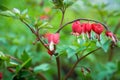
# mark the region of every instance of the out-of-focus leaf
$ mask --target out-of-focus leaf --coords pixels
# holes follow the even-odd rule
[[[60,9],[64,7],[63,4],[63,0],[52,0],[52,1],[54,4],[55,5],[54,8]]]
[[[22,65],[18,65],[16,68],[16,75],[22,68],[27,66],[28,68],[29,63],[31,63],[32,58],[29,58],[25,61],[24,62]]]
[[[67,53],[68,58],[69,58],[76,54],[77,50],[78,49],[74,46],[69,46],[66,51]]]
[[[111,41],[110,40],[106,41],[102,46],[102,48],[106,53],[108,51]]]
[[[26,51],[23,51],[23,54],[21,56],[21,60],[24,62],[28,60],[29,58],[30,60],[30,61],[27,61],[29,62],[25,64],[25,67],[29,67],[31,64],[31,58],[30,57]]]
[[[64,0],[63,2],[65,6],[65,8],[68,8],[70,6],[74,3],[73,0]]]
[[[119,72],[120,70],[120,62],[119,60],[117,66]]]
[[[25,16],[28,12],[28,9],[26,9],[24,10],[20,13],[24,15],[25,13]]]
[[[120,47],[120,41],[118,41],[117,44],[118,47]]]
[[[30,58],[30,57],[26,51],[24,50],[21,56],[21,59],[23,62]]]
[[[34,72],[45,71],[49,70],[50,67],[49,64],[43,63],[45,64],[42,64],[38,66],[34,67]]]
[[[9,64],[9,66],[17,66],[20,65],[12,61],[10,61]]]
[[[6,55],[4,55],[4,53],[0,51],[0,59],[5,61],[9,61],[10,59],[10,57]]]
[[[8,8],[0,4],[0,10],[4,11],[8,10]]]
[[[14,17],[15,19],[15,14],[8,10],[4,11],[0,11],[0,15],[8,17]]]

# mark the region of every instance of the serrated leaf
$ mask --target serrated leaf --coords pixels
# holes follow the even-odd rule
[[[23,51],[22,56],[21,54],[21,59],[23,62],[30,58],[30,57],[26,51]]]
[[[45,64],[42,64],[38,66],[34,67],[34,72],[45,71],[49,70],[50,66],[49,68],[49,64],[43,63]]]

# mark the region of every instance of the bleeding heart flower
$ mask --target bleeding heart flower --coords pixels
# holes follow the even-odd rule
[[[103,26],[99,23],[93,23],[92,25],[91,23],[92,29],[97,35],[96,36],[100,42],[100,35],[103,31],[104,30]]]
[[[89,38],[91,37],[90,32],[91,34],[91,24],[89,23],[82,23],[81,28],[82,26],[82,33],[87,33]]]
[[[58,44],[59,42],[59,33],[54,34],[48,33],[47,34],[46,33],[44,37],[47,38],[49,46],[50,51],[53,51],[54,49],[54,45]]]
[[[93,23],[92,25],[91,23],[92,29],[96,34],[100,35],[103,31],[104,30],[103,26],[99,23]]]
[[[107,37],[113,38],[112,39],[112,40],[115,44],[117,41],[116,36],[110,31],[106,31],[105,33]]]
[[[77,22],[73,22],[72,27],[72,34],[76,36],[78,36],[82,33],[82,29],[79,21],[75,21]]]
[[[2,76],[3,78],[1,71],[0,73],[0,80],[2,79]]]

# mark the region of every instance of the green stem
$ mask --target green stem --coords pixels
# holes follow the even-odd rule
[[[61,80],[61,76],[60,63],[60,58],[58,57],[56,57],[56,60],[58,72],[58,80]]]
[[[62,11],[62,18],[60,24],[59,28],[60,26],[61,28],[63,23],[65,11]]]

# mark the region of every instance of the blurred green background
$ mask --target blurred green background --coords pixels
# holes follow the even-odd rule
[[[34,42],[36,38],[26,26],[18,20],[16,19],[0,16],[0,51],[4,53],[4,54],[8,54],[15,57],[21,60],[21,56],[23,53],[27,53],[32,59],[31,63],[31,67],[35,68],[34,74],[27,71],[26,72],[24,71],[17,75],[19,76],[26,77],[18,80],[42,80],[41,78],[37,77],[36,78],[36,73],[40,72],[44,74],[47,79],[48,80],[57,80],[57,70],[56,66],[55,57],[50,57],[47,52],[44,48],[39,42],[35,45],[33,45],[33,41]],[[66,10],[64,22],[65,23],[74,19],[81,18],[87,18],[97,20],[104,23],[108,25],[110,30],[115,33],[119,40],[120,38],[120,0],[75,0],[73,4]],[[120,80],[120,47],[114,47],[112,50],[113,51],[112,58],[110,58],[111,52],[110,46],[107,52],[105,52],[102,50],[97,51],[95,54],[92,54],[87,57],[79,63],[74,72],[70,77],[68,80]],[[43,34],[46,32],[56,32],[56,31],[59,26],[61,18],[61,14],[60,10],[56,9],[53,8],[53,3],[49,0],[0,0],[0,5],[3,5],[12,10],[13,8],[17,8],[21,11],[27,9],[30,17],[33,22],[37,18],[44,15],[46,15],[50,18],[47,20],[53,27],[54,28],[44,30],[40,32]],[[68,46],[69,47],[74,40],[75,42],[75,37],[71,36],[71,25],[67,25],[69,26],[65,28],[61,31],[60,35],[60,44],[58,44],[58,48],[63,48]],[[64,76],[68,71],[72,65],[76,60],[75,56],[66,59],[67,55],[65,51],[63,51],[61,57],[61,62],[62,76]],[[13,73],[9,72],[6,68],[8,65],[4,63],[1,63],[0,68],[0,72],[4,73],[3,74],[3,80],[11,80],[14,75]],[[81,67],[84,66],[90,69],[92,71],[86,75],[84,75],[81,71]],[[34,67],[41,65],[43,66],[37,70],[37,69]],[[80,53],[79,56],[81,56]]]

